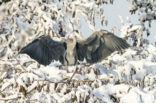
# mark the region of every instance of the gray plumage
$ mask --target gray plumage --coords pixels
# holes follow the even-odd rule
[[[45,35],[41,36],[33,41],[25,47],[21,49],[22,50],[18,53],[23,53],[21,54],[25,53],[29,55],[29,56],[37,61],[38,61],[38,63],[45,65],[46,65],[50,64],[52,60],[58,60],[62,63],[64,64],[64,60],[66,48],[66,44],[64,42],[60,42],[52,40],[49,36],[43,36]]]
[[[102,60],[108,56],[115,51],[121,51],[121,50],[129,47],[129,44],[124,40],[105,30],[101,30],[93,33],[90,37],[85,40],[77,41],[75,36],[74,34],[74,38],[71,40],[64,41],[60,42],[52,40],[50,37],[46,36],[42,36],[35,40],[33,42],[29,44],[20,51],[20,53],[25,53],[29,55],[32,58],[38,61],[40,64],[47,65],[51,63],[51,61],[55,60],[59,60],[62,64],[67,65],[72,65],[77,63],[77,60],[82,61],[85,59],[86,59],[88,63],[94,63]]]
[[[90,37],[83,41],[78,42],[77,45],[77,50],[78,58],[81,62],[85,57],[87,61],[87,62],[92,63],[98,62],[99,61],[105,58],[115,51],[122,51],[120,50],[125,49],[129,47],[129,44],[124,40],[123,39],[116,36],[112,33],[105,30],[100,30],[102,31],[97,31],[93,33]]]

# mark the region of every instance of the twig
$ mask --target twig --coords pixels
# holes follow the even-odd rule
[[[72,79],[76,73],[78,69],[78,68],[77,66],[74,72],[70,78],[67,82],[68,83],[70,83]]]
[[[43,78],[43,81],[47,81],[51,83],[66,83],[66,80],[65,82],[66,79],[63,79],[58,82],[55,82],[49,79],[38,74],[34,72],[31,72],[36,75],[40,78]]]
[[[15,100],[19,98],[21,98],[21,96],[15,96],[17,97],[10,96],[12,97],[4,98],[0,98],[0,100],[4,101]]]
[[[45,77],[47,76],[42,76],[34,72],[31,72],[36,75],[40,78],[43,78],[43,81],[47,81],[51,83],[70,83],[72,79],[76,73],[78,69],[78,68],[77,66],[74,72],[70,78],[69,80],[63,79],[57,82],[55,82],[47,78]]]

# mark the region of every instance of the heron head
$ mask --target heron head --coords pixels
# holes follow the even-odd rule
[[[76,46],[76,42],[82,40],[86,39],[77,31],[73,31],[73,33],[72,34],[68,34],[66,35],[67,37],[65,41],[67,45],[68,46],[72,49],[73,48]]]
[[[85,39],[82,35],[78,30],[74,30],[76,31],[73,31],[73,38],[76,38],[76,40],[85,40]]]

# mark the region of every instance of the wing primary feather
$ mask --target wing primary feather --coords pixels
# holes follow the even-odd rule
[[[116,42],[119,42],[121,47],[123,47],[120,49],[125,49],[129,47],[129,46],[126,41],[120,38],[118,39],[121,39]]]
[[[114,37],[114,42],[116,45],[117,49],[115,50],[122,50],[120,49],[125,48],[122,43],[121,44],[122,39],[116,37],[115,39]]]

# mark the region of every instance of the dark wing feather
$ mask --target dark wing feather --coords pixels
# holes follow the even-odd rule
[[[64,63],[64,57],[66,46],[67,45],[63,42],[60,42],[52,40],[49,36],[44,36],[44,35],[36,39],[30,43],[19,52],[21,53],[25,53],[29,55],[29,56],[37,61],[41,64],[46,65],[50,64],[52,60],[60,60],[61,63]]]
[[[129,47],[129,45],[126,41],[121,38],[120,38],[109,32],[108,33],[103,35],[102,37],[104,40],[103,44],[109,49],[113,52],[114,51],[119,51],[123,49],[125,49]]]
[[[105,58],[111,54],[111,53],[115,51],[119,51],[121,50],[129,47],[129,44],[124,40],[107,31],[103,30],[99,31],[97,31],[92,34],[89,38],[84,41],[81,41],[77,43],[77,51],[78,59],[80,60],[84,60],[82,59],[86,58],[87,62],[93,63],[101,60]]]

